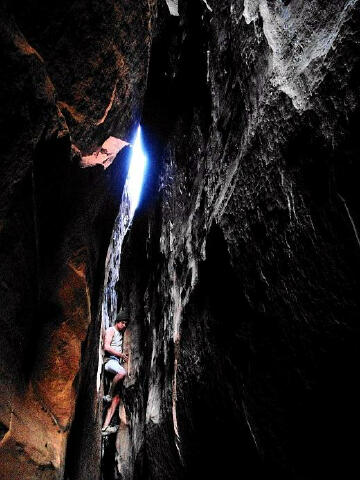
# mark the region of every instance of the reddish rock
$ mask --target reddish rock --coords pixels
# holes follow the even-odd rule
[[[87,364],[93,362],[93,349],[99,338],[87,334],[97,328],[97,308],[107,246],[119,204],[127,166],[127,153],[121,140],[109,143],[108,139],[129,139],[138,119],[145,87],[151,35],[151,14],[148,2],[139,2],[135,8],[111,1],[99,2],[26,2],[2,2],[0,9],[1,72],[0,77],[1,122],[0,131],[2,148],[0,170],[0,295],[1,302],[0,377],[0,480],[58,479],[63,475],[67,438],[74,415],[76,399],[86,376]],[[99,151],[94,167],[88,169],[81,158]],[[93,399],[88,414],[97,411],[97,401]]]

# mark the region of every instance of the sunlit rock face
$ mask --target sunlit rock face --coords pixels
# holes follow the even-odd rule
[[[351,478],[359,475],[356,440],[360,425],[356,379],[359,362],[359,262],[358,141],[360,52],[357,37],[360,14],[359,2],[255,1],[179,1],[179,17],[172,15],[164,4],[158,34],[154,41],[145,106],[144,126],[154,169],[148,183],[145,200],[123,248],[120,282],[122,302],[129,305],[133,316],[128,335],[132,336],[131,380],[124,396],[131,441],[120,444],[117,458],[123,471],[132,472],[127,478],[172,479],[213,478],[284,479]]]
[[[106,252],[121,198],[126,173],[129,148],[123,145],[129,140],[138,120],[145,88],[151,36],[152,2],[141,1],[133,8],[120,2],[76,2],[1,2],[0,132],[2,144],[0,173],[0,478],[6,480],[58,479],[64,477],[66,450],[69,430],[81,448],[84,421],[88,421],[87,430],[96,440],[82,449],[75,464],[70,454],[67,469],[73,479],[78,471],[81,478],[97,478],[100,466],[99,404],[96,383],[99,341],[98,302],[102,288]],[[77,398],[84,414],[72,428]],[[101,161],[83,162],[96,151]]]

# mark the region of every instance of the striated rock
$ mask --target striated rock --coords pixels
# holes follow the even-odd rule
[[[121,149],[120,138],[129,139],[139,116],[146,78],[151,34],[151,4],[140,2],[135,9],[112,2],[43,2],[26,2],[2,2],[0,9],[1,25],[1,134],[2,148],[0,170],[0,296],[1,300],[0,381],[0,479],[58,479],[64,476],[67,439],[74,419],[76,401],[78,397],[100,440],[96,419],[99,409],[95,380],[99,345],[97,309],[103,281],[105,257],[126,174],[128,148]],[[93,466],[87,468],[88,478],[97,478],[100,466],[100,450],[97,442],[93,448],[83,449],[86,459],[92,457]],[[101,157],[101,164],[86,168],[82,161],[88,155],[106,146],[106,158]],[[108,140],[116,139],[116,148]]]
[[[11,7],[25,36],[46,60],[46,68],[56,88],[58,104],[71,130],[72,140],[83,153],[91,153],[109,137],[108,132],[119,138],[126,138],[138,115],[139,103],[145,84],[149,43],[150,11],[152,2],[139,2],[135,10],[133,6],[110,0],[89,3],[85,0],[74,2],[56,0],[51,5],[44,1],[28,2],[26,6],[20,1],[11,2]]]
[[[30,1],[25,5],[18,0],[1,4],[1,69],[0,262],[1,315],[0,360],[0,479],[80,480],[233,478],[262,479],[272,476],[278,479],[356,478],[359,474],[356,435],[360,427],[356,378],[359,361],[359,259],[358,144],[360,49],[357,35],[360,18],[359,1],[249,0],[196,0],[136,2]],[[129,352],[128,375],[119,412],[121,422],[118,434],[102,444],[100,429],[102,417],[101,320],[105,257],[108,245],[118,245],[119,231],[112,232],[124,184],[131,131],[141,114],[151,163],[142,203],[122,245],[120,272],[108,271],[106,278],[116,278],[116,295],[105,296],[112,310],[126,305],[132,316],[124,341]]]
[[[165,6],[160,16],[159,35],[154,39],[143,119],[155,172],[147,188],[145,202],[124,244],[119,289],[123,304],[129,304],[132,312],[133,348],[132,379],[125,397],[132,452],[125,455],[124,471],[134,472],[125,478],[181,479],[215,478],[265,478],[271,475],[284,479],[351,478],[359,474],[355,436],[360,427],[356,379],[359,360],[359,213],[356,183],[358,176],[356,135],[359,116],[359,48],[357,37],[360,14],[358,1],[326,2],[251,0],[242,2],[186,1],[179,2],[179,18],[170,15]]]

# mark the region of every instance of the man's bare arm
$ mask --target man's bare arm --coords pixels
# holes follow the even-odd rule
[[[124,358],[122,359],[127,360],[127,356],[123,353],[119,352],[111,347],[111,342],[114,335],[114,329],[110,328],[106,330],[105,337],[104,346],[104,350],[110,354],[120,358]]]

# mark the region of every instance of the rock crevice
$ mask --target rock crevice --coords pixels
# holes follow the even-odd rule
[[[360,54],[358,36],[360,13],[358,0],[324,1],[225,0],[221,2],[199,0],[122,2],[69,2],[4,2],[0,8],[3,69],[0,74],[2,157],[0,168],[0,286],[1,290],[0,399],[0,478],[27,479],[106,480],[232,478],[234,470],[242,479],[276,479],[354,478],[359,472],[355,439],[360,426],[356,380],[359,361],[359,257],[358,147]],[[127,169],[128,145],[119,152],[104,146],[109,138],[128,140],[133,127],[141,119],[150,162],[141,205],[123,241],[120,266],[113,286],[111,311],[127,306],[131,315],[127,340],[132,362],[120,408],[121,426],[111,445],[111,456],[101,459],[101,305],[106,254],[118,210]]]

